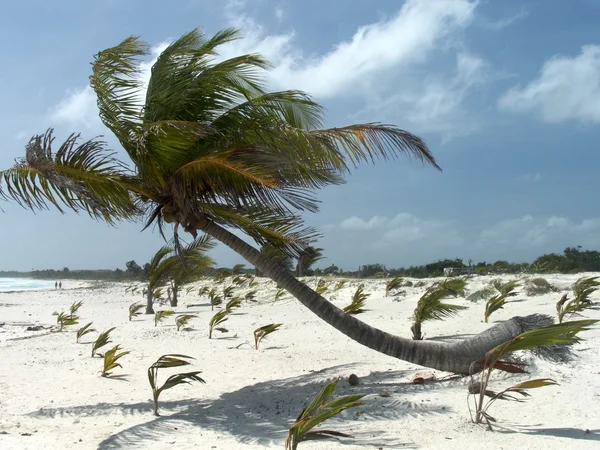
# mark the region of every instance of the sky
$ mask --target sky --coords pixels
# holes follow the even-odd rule
[[[579,245],[586,249],[600,249],[600,213],[596,208],[600,182],[600,34],[600,3],[596,0],[406,0],[327,0],[254,0],[154,1],[6,0],[0,8],[3,69],[0,73],[0,170],[11,166],[31,137],[53,126],[58,141],[77,131],[85,140],[102,134],[110,147],[119,152],[118,144],[98,119],[94,95],[88,84],[93,55],[133,34],[152,45],[152,56],[141,64],[148,79],[153,59],[174,39],[198,26],[208,35],[230,26],[241,29],[245,38],[220,49],[223,58],[254,52],[265,54],[274,66],[264,77],[272,90],[301,88],[326,107],[326,127],[371,122],[390,123],[424,138],[444,171],[440,173],[407,158],[358,167],[343,185],[322,189],[320,212],[306,216],[306,222],[320,230],[323,236],[317,243],[327,257],[320,264],[352,269],[364,264],[379,263],[398,268],[450,257],[476,261],[530,261],[539,255]],[[10,203],[0,202],[1,270],[125,268],[125,261],[147,262],[163,243],[158,233],[133,222],[112,227],[81,214],[44,211],[35,213]],[[219,266],[231,266],[243,260],[221,244],[212,253]]]

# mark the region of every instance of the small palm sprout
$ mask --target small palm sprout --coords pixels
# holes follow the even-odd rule
[[[302,411],[290,428],[287,437],[285,444],[285,450],[296,450],[299,443],[304,441],[315,440],[334,439],[337,437],[353,437],[347,434],[331,430],[311,430],[316,426],[346,409],[362,405],[359,401],[365,394],[357,394],[344,396],[331,400],[332,395],[339,380],[337,379],[325,386]]]
[[[245,295],[245,300],[250,301],[254,301],[256,295],[256,291],[254,290],[250,291]]]
[[[334,289],[336,291],[342,289],[347,282],[347,280],[340,280],[336,285]]]
[[[92,349],[91,356],[94,357],[97,351],[97,350],[111,342],[110,337],[110,333],[117,327],[113,327],[104,332],[100,333],[96,340],[92,345]]]
[[[598,289],[600,282],[596,281],[597,277],[591,277],[589,278],[580,278],[572,287],[575,298],[569,301],[568,302],[568,294],[563,295],[556,305],[559,323],[562,323],[566,315],[572,316],[593,306],[589,296]]]
[[[133,318],[138,316],[142,314],[141,311],[146,305],[137,302],[132,304],[129,307],[129,320],[130,322]]]
[[[275,296],[274,301],[278,301],[280,299],[285,295],[286,291],[285,289],[281,288],[279,288],[276,292]]]
[[[350,304],[343,308],[342,310],[348,314],[354,314],[352,315],[358,314],[364,312],[365,303],[370,294],[364,292],[364,287],[361,283],[357,289],[354,294],[352,300]]]
[[[192,286],[188,286],[186,289],[186,295],[187,295],[195,288]]]
[[[155,416],[159,416],[158,411],[158,402],[160,394],[165,390],[169,389],[181,384],[190,384],[191,381],[197,381],[204,384],[206,382],[197,375],[202,371],[196,371],[171,375],[160,388],[158,385],[158,370],[164,368],[180,367],[191,364],[188,360],[195,359],[189,356],[178,354],[168,354],[162,356],[148,368],[148,378],[152,389],[153,397],[153,412]]]
[[[81,301],[77,302],[73,302],[71,306],[70,307],[70,313],[71,315],[75,315],[82,305],[84,303]]]
[[[329,284],[324,280],[322,279],[318,281],[315,291],[320,295],[322,295],[328,290]]]
[[[413,323],[411,330],[413,334],[413,340],[423,340],[421,328],[423,321],[440,320],[456,315],[460,310],[467,309],[463,306],[445,303],[441,301],[449,296],[457,297],[462,290],[463,292],[466,282],[463,278],[451,278],[441,282],[437,282],[429,287],[419,300],[416,308],[412,317]]]
[[[78,324],[78,319],[80,318],[76,315],[70,314],[66,314],[65,312],[61,312],[57,317],[57,323],[60,327],[60,331],[62,331],[65,326],[69,326]]]
[[[219,305],[222,304],[222,298],[216,293],[216,289],[214,288],[208,292],[208,296],[210,300],[211,306],[211,310],[214,310],[214,307]]]
[[[524,397],[530,396],[525,390],[558,384],[554,380],[543,378],[530,380],[516,384],[497,393],[488,389],[492,370],[497,369],[512,373],[524,373],[523,364],[500,360],[503,356],[516,351],[556,345],[568,345],[576,343],[582,340],[577,334],[586,330],[599,320],[580,320],[538,328],[522,333],[505,343],[498,346],[487,352],[485,360],[474,362],[471,366],[471,382],[468,389],[470,395],[474,395],[475,417],[473,417],[469,403],[469,409],[472,421],[479,424],[485,421],[491,431],[491,422],[497,422],[488,412],[489,407],[498,399],[511,401],[523,401],[512,394],[518,394]],[[481,370],[481,381],[473,381],[473,374]],[[488,401],[484,403],[485,396],[489,397]]]
[[[191,319],[197,317],[197,315],[191,314],[184,314],[176,317],[175,321],[177,329],[179,332],[181,328],[186,326]]]
[[[223,288],[223,298],[225,299],[233,297],[234,286],[230,285],[230,286]]]
[[[232,277],[232,284],[233,284],[237,286],[241,286],[245,283],[247,279],[244,277],[239,275]]]
[[[90,322],[79,329],[76,334],[76,342],[79,343],[80,339],[85,335],[96,331],[95,329],[91,328],[91,326],[93,322]]]
[[[121,350],[120,345],[116,345],[111,349],[107,351],[104,355],[104,364],[103,369],[101,372],[101,377],[110,377],[111,371],[118,367],[122,368],[121,364],[116,362],[121,358],[131,352],[127,351],[117,353]]]
[[[207,295],[209,291],[209,290],[208,286],[203,286],[203,287],[199,289],[198,295],[200,296]]]
[[[499,294],[492,297],[487,300],[484,315],[484,322],[488,323],[489,316],[493,313],[499,310],[504,308],[504,306],[507,302],[508,297],[512,297],[518,294],[513,290],[519,285],[514,281],[510,281],[503,284],[500,280],[494,280],[494,286],[499,293]]]
[[[154,317],[155,327],[165,318],[173,315],[175,311],[171,310],[162,310],[156,312]]]
[[[230,312],[229,310],[225,309],[218,312],[213,316],[209,322],[209,339],[213,338],[212,337],[213,330],[214,330],[216,326],[228,320],[228,316]]]
[[[254,279],[256,278],[254,277],[252,277],[249,282],[248,285],[250,287],[254,287],[258,286],[258,281]]]
[[[385,296],[387,297],[391,292],[392,291],[401,287],[403,283],[403,278],[399,277],[397,277],[387,282],[386,287]]]
[[[262,326],[254,330],[255,349],[258,350],[260,342],[270,334],[278,330],[283,324],[281,323],[275,324],[273,323],[268,325]]]
[[[241,301],[242,301],[241,297],[237,297],[237,296],[227,302],[225,309],[229,311],[230,313],[234,308],[238,308],[241,307]]]

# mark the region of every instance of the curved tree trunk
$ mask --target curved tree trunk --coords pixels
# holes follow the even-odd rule
[[[154,290],[149,287],[147,291],[146,298],[147,301],[145,314],[155,314],[155,312],[153,308],[153,291]]]
[[[171,308],[172,307],[177,307],[178,305],[178,296],[177,298],[178,292],[178,286],[177,282],[173,282],[172,285],[172,295],[170,303]]]
[[[385,354],[411,363],[444,371],[464,374],[468,374],[471,363],[483,359],[488,351],[521,333],[536,326],[532,317],[516,317],[501,323],[469,339],[452,344],[433,341],[417,341],[396,336],[373,327],[344,312],[294,277],[290,272],[224,228],[208,220],[203,220],[194,224],[197,228],[228,246],[252,264],[263,274],[269,277],[289,292],[311,311],[324,321],[360,344]]]

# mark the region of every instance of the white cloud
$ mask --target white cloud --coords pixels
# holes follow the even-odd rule
[[[543,176],[539,173],[526,173],[520,175],[516,178],[518,182],[529,183],[537,183],[541,181]]]
[[[514,24],[515,23],[522,20],[528,16],[529,16],[529,12],[524,8],[522,8],[514,14],[510,16],[500,19],[493,21],[482,19],[480,21],[481,25],[485,28],[495,31],[499,31]]]
[[[575,57],[563,56],[555,56],[545,62],[537,78],[524,87],[517,86],[512,88],[501,97],[498,104],[501,110],[520,112],[534,112],[540,115],[543,121],[553,123],[575,120],[587,123],[600,124],[600,45],[588,45],[582,47],[581,53]]]

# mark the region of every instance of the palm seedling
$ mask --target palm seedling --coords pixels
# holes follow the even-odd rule
[[[600,285],[600,282],[596,281],[598,277],[591,277],[589,278],[581,278],[574,284],[572,288],[575,298],[569,301],[568,300],[568,294],[563,295],[556,305],[559,323],[562,323],[566,315],[571,316],[592,307],[593,305],[589,297],[592,293],[596,291]]]
[[[397,277],[387,282],[386,287],[385,295],[386,297],[394,290],[401,287],[403,283],[403,278],[399,277]]]
[[[315,289],[315,293],[316,291],[319,295],[323,295],[328,289],[329,285],[325,280],[321,279],[322,280],[319,280]]]
[[[136,303],[131,304],[129,307],[129,320],[130,322],[133,318],[138,316],[142,314],[141,311],[145,306],[144,304],[136,302]]]
[[[97,351],[97,350],[111,342],[110,337],[110,333],[117,327],[113,327],[101,333],[100,333],[96,340],[92,345],[92,349],[91,356],[94,357]]]
[[[240,263],[233,266],[232,270],[232,274],[234,275],[238,275],[238,276],[242,274],[245,268],[245,264]]]
[[[213,331],[217,326],[218,325],[228,320],[228,316],[230,312],[229,310],[225,309],[218,312],[213,316],[209,322],[209,339],[213,338],[212,337]]]
[[[184,314],[176,317],[175,321],[178,332],[182,327],[185,327],[192,318],[196,318],[197,316],[193,314]]]
[[[350,304],[343,308],[342,310],[348,314],[354,314],[352,315],[358,314],[364,312],[364,308],[366,301],[370,294],[364,292],[364,286],[361,284],[357,289],[353,295],[352,300]]]
[[[194,288],[194,286],[188,286],[186,289],[186,295],[188,295]]]
[[[339,379],[337,379],[325,386],[312,400],[303,410],[292,425],[289,430],[285,444],[285,450],[296,450],[299,443],[310,440],[334,439],[338,437],[352,438],[347,434],[331,430],[313,430],[313,428],[330,418],[349,408],[359,406],[364,404],[358,400],[364,397],[364,394],[356,394],[340,397],[332,400],[331,398]]]
[[[80,339],[85,335],[96,331],[95,329],[91,328],[92,322],[90,322],[79,329],[76,334],[76,342],[79,343]]]
[[[246,282],[246,278],[242,276],[238,275],[232,278],[232,284],[236,285],[237,286],[241,286]]]
[[[148,378],[152,389],[153,397],[153,412],[155,416],[159,416],[158,411],[158,402],[160,394],[165,390],[169,389],[181,384],[190,384],[191,381],[197,381],[204,384],[206,382],[197,375],[202,371],[196,371],[171,375],[160,388],[158,385],[158,370],[164,368],[180,367],[191,364],[190,360],[195,359],[189,356],[178,354],[168,354],[162,356],[148,368]]]
[[[72,316],[75,315],[82,305],[84,303],[81,301],[77,302],[73,302],[71,306],[70,307],[70,313]]]
[[[262,326],[254,330],[255,349],[258,350],[260,342],[270,334],[278,330],[283,324],[281,323],[275,324],[273,323],[268,325]]]
[[[223,299],[225,299],[233,297],[234,286],[230,285],[230,286],[223,288]]]
[[[250,291],[245,295],[245,300],[250,301],[254,301],[256,295],[256,291],[254,290]]]
[[[285,289],[281,288],[279,288],[276,292],[275,294],[274,301],[278,301],[280,299],[284,296],[286,292]]]
[[[155,327],[165,318],[173,315],[174,314],[174,310],[162,310],[156,312],[154,317]]]
[[[122,368],[121,364],[117,362],[120,358],[130,353],[129,351],[119,352],[121,350],[120,345],[116,345],[111,349],[107,351],[104,355],[104,364],[103,369],[101,372],[101,377],[110,377],[111,371],[118,367]]]
[[[508,297],[512,297],[518,294],[513,290],[519,285],[514,281],[509,281],[503,284],[500,280],[494,280],[494,286],[498,293],[498,294],[492,297],[487,300],[484,315],[484,322],[488,323],[489,316],[493,313],[499,310],[504,308],[504,306],[507,302]]]
[[[203,286],[203,287],[199,289],[198,295],[200,296],[207,295],[209,291],[209,287],[207,286]]]
[[[230,312],[235,308],[237,308],[241,307],[241,297],[237,297],[237,296],[227,302],[225,309]]]
[[[70,314],[66,314],[65,312],[61,312],[57,317],[57,323],[60,327],[60,331],[62,331],[65,326],[69,326],[78,324],[78,319],[80,318],[76,315]]]
[[[553,380],[544,378],[530,380],[516,384],[499,392],[488,389],[491,375],[494,369],[515,373],[524,373],[523,364],[501,360],[506,354],[521,350],[527,350],[540,347],[556,345],[569,345],[581,341],[577,334],[587,329],[598,320],[580,320],[538,328],[522,333],[507,342],[496,347],[488,352],[484,360],[475,362],[471,365],[471,382],[469,386],[469,394],[474,396],[475,417],[473,417],[469,402],[469,410],[473,421],[478,424],[485,422],[491,430],[491,423],[497,420],[489,414],[488,409],[498,399],[510,401],[522,401],[515,394],[525,397],[530,396],[525,390],[558,384]],[[481,376],[480,381],[473,381],[473,374],[481,369]],[[484,402],[486,396],[490,399]]]
[[[213,287],[208,293],[209,298],[211,305],[211,310],[214,310],[214,307],[219,305],[222,304],[222,300],[221,296],[217,294],[215,289]]]
[[[342,289],[347,282],[347,280],[339,280],[334,289],[336,291]]]
[[[254,277],[252,277],[249,282],[248,285],[248,287],[254,287],[258,286],[258,281],[254,279],[256,278]]]
[[[445,303],[441,301],[449,296],[456,297],[465,288],[466,280],[459,278],[454,278],[435,283],[429,287],[419,300],[412,318],[413,322],[411,329],[414,340],[423,340],[422,330],[421,332],[422,323],[431,320],[441,320],[456,315],[460,310],[467,309],[463,306]]]

